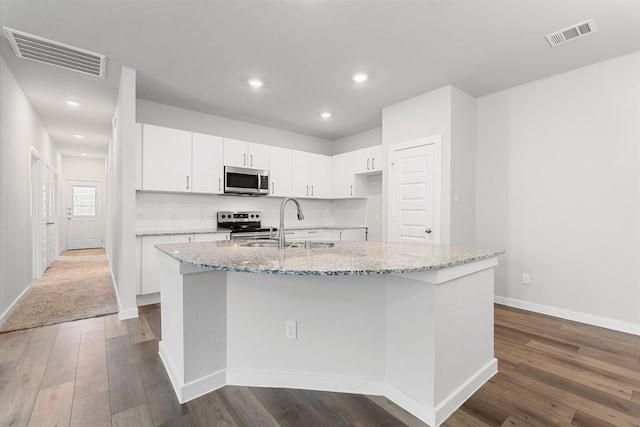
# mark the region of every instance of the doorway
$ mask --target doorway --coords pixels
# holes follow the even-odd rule
[[[389,190],[389,205],[390,218],[388,231],[389,241],[432,243],[440,243],[441,233],[440,226],[441,162],[440,135],[436,136],[392,145],[389,152],[389,169],[390,173]]]
[[[82,249],[101,248],[103,245],[103,225],[102,202],[102,182],[96,181],[89,181],[69,180],[67,183],[67,200],[66,215],[67,225],[66,229],[67,243],[67,249]]]

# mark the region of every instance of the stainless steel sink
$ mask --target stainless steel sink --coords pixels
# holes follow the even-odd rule
[[[273,240],[260,240],[258,241],[251,241],[244,244],[241,246],[253,247],[278,248],[278,242]],[[310,242],[310,248],[329,248],[334,247],[334,242]],[[305,242],[301,241],[295,241],[293,242],[287,242],[285,247],[294,248],[305,248]]]

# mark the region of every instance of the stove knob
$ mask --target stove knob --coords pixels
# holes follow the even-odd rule
[[[258,214],[256,214],[256,218],[259,218],[261,216]]]
[[[251,218],[254,218],[254,216],[255,215],[251,214]]]

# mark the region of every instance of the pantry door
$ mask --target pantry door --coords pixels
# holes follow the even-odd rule
[[[67,206],[66,210],[67,230],[67,250],[78,249],[101,248],[103,244],[102,192],[102,183],[95,181],[73,181],[69,180],[67,184]]]
[[[439,169],[439,137],[432,137],[395,145],[390,148],[390,201],[392,205],[390,211],[390,217],[389,241],[432,243],[440,243],[439,214],[440,199],[439,194],[440,182]]]

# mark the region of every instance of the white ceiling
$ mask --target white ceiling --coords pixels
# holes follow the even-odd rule
[[[477,97],[640,49],[640,0],[244,0],[208,1],[0,0],[0,21],[2,25],[108,56],[106,80],[17,58],[5,37],[0,37],[0,52],[63,155],[79,155],[81,145],[90,156],[104,156],[111,133],[111,117],[115,109],[120,66],[124,65],[137,70],[137,97],[175,106],[332,140],[381,126],[381,108],[451,83]],[[598,32],[551,49],[543,36],[592,18]],[[360,70],[372,75],[369,81],[358,86],[349,77]],[[247,79],[255,76],[265,79],[265,86],[257,91],[246,84]],[[83,106],[74,109],[63,104],[66,99],[78,100]],[[331,110],[333,117],[327,120],[319,118],[320,111]],[[73,137],[76,132],[86,135],[82,142]]]

